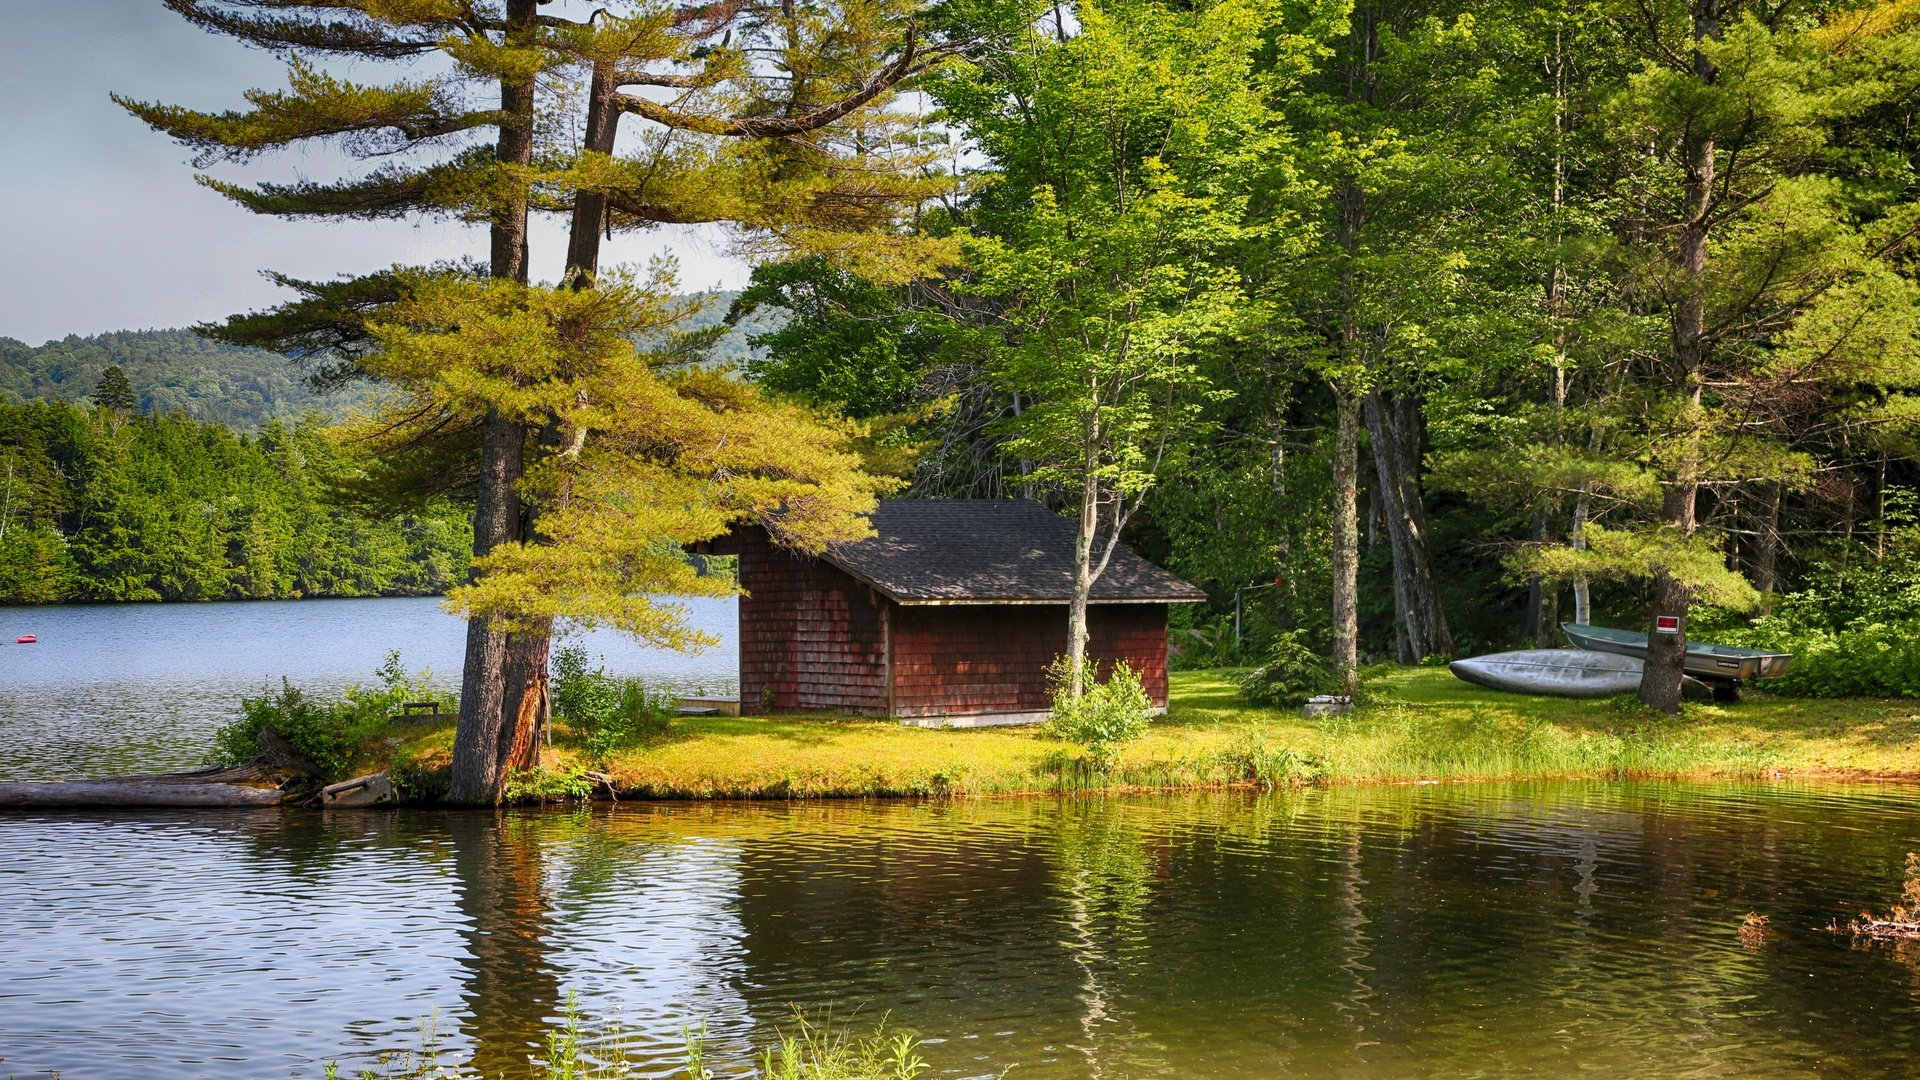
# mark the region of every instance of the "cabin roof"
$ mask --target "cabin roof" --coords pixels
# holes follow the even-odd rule
[[[1028,500],[905,499],[881,500],[871,520],[876,536],[856,542],[834,545],[825,555],[826,560],[901,604],[1067,603],[1071,598],[1075,523]],[[1092,587],[1093,602],[1193,602],[1206,599],[1205,593],[1122,546]]]

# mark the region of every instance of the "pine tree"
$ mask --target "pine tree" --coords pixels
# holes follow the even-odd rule
[[[103,372],[92,395],[94,403],[106,409],[129,412],[138,409],[139,399],[123,369],[117,365],[109,365]]]
[[[491,281],[527,283],[527,215],[532,207],[576,216],[568,267],[577,284],[591,283],[603,233],[664,223],[731,222],[746,240],[774,250],[824,251],[877,273],[913,273],[933,252],[889,228],[898,209],[931,190],[917,168],[925,157],[884,104],[898,85],[966,42],[923,38],[918,3],[893,2],[816,11],[725,4],[679,9],[629,3],[602,9],[582,23],[540,13],[534,2],[397,5],[369,0],[301,4],[292,0],[171,0],[170,5],[198,24],[289,55],[289,91],[249,93],[252,110],[217,115],[117,98],[129,109],[214,160],[244,160],[263,151],[319,138],[382,164],[342,183],[264,184],[251,188],[202,179],[255,212],[293,216],[386,218],[435,214],[489,224]],[[517,551],[553,535],[537,517],[566,503],[568,487],[544,487],[528,468],[563,447],[561,418],[527,406],[545,385],[496,372],[494,407],[455,410],[407,449],[412,477],[471,481],[475,500],[474,567],[484,574],[494,551]],[[546,712],[547,626],[538,619],[496,617],[497,605],[474,604],[464,672],[451,798],[461,802],[495,802]],[[283,281],[303,296],[275,311],[233,320],[220,332],[230,340],[326,356],[321,378],[392,374],[372,354],[391,343],[367,329],[380,312],[475,286],[470,273],[447,267],[438,276],[395,271],[344,282]],[[373,86],[346,82],[310,65],[298,53],[405,61],[437,50],[451,64],[450,74]],[[589,106],[581,143],[569,142],[570,124],[535,108],[539,86],[570,88],[576,78]],[[635,154],[615,156],[619,118],[628,114],[649,124]],[[482,83],[498,87],[498,107],[470,93]],[[403,164],[441,146],[449,150],[430,164]]]

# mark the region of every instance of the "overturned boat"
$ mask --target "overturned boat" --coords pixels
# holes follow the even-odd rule
[[[1458,679],[1483,687],[1507,692],[1576,698],[1601,698],[1634,693],[1641,683],[1644,661],[1629,656],[1573,649],[1543,649],[1509,652],[1453,661],[1448,668]]]
[[[1688,640],[1683,670],[1687,674],[1711,683],[1723,683],[1743,680],[1777,678],[1787,674],[1792,659],[1792,655]],[[1644,660],[1648,652],[1648,637],[1646,633],[1580,624],[1566,623],[1560,628],[1577,649]]]

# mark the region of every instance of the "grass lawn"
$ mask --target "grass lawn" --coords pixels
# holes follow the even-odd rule
[[[1920,701],[1786,699],[1754,694],[1738,704],[1688,704],[1682,717],[1669,719],[1622,701],[1579,701],[1511,695],[1471,687],[1441,669],[1395,670],[1370,682],[1368,704],[1346,716],[1306,720],[1294,711],[1248,707],[1235,696],[1232,672],[1175,672],[1170,711],[1104,775],[1089,770],[1077,749],[1029,728],[928,730],[882,721],[811,716],[683,718],[667,734],[626,750],[599,765],[626,798],[719,798],[1051,793],[1105,789],[1168,788],[1263,784],[1607,777],[1740,778],[1835,775],[1920,777]],[[421,732],[401,749],[416,770],[434,773],[447,761],[451,730]],[[557,770],[583,766],[562,731],[546,763]]]

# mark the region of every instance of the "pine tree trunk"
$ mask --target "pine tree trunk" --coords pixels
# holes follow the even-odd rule
[[[1332,472],[1334,503],[1332,566],[1332,607],[1333,639],[1332,660],[1346,694],[1357,689],[1358,585],[1358,449],[1362,407],[1360,399],[1334,388],[1337,418]]]
[[[1663,570],[1654,579],[1653,621],[1649,628],[1648,652],[1639,695],[1641,702],[1670,715],[1678,712],[1682,701],[1684,662],[1687,645],[1687,622],[1690,594],[1685,584]],[[1693,530],[1693,515],[1697,494],[1696,485],[1682,484],[1670,487],[1665,498],[1663,514],[1668,523],[1690,534]],[[1657,629],[1661,616],[1673,616],[1677,621],[1677,632],[1663,634]]]
[[[506,633],[492,619],[474,618],[469,624],[448,799],[456,804],[495,805],[503,794],[505,779],[502,733],[521,715],[524,687],[509,684],[515,650]],[[517,488],[523,472],[527,433],[521,426],[492,412],[482,420],[482,460],[476,502],[474,552],[477,559],[501,544],[520,540],[522,519]],[[526,73],[501,79],[501,119],[495,158],[505,164],[526,166],[532,156],[535,77]],[[527,281],[527,193],[521,188],[495,209],[490,222],[490,273],[496,280]],[[506,7],[508,40],[529,39],[535,30],[536,0],[509,0]]]
[[[1685,205],[1675,253],[1681,282],[1673,314],[1673,373],[1681,391],[1696,408],[1703,398],[1702,366],[1708,345],[1705,312],[1705,270],[1716,167],[1716,149],[1713,139],[1695,134],[1684,141]],[[1680,711],[1690,590],[1663,568],[1655,576],[1652,621],[1649,627],[1649,647],[1639,697],[1645,704],[1670,714]],[[1695,533],[1702,433],[1690,428],[1676,434],[1680,450],[1662,502],[1664,523],[1686,537]],[[1694,0],[1694,40],[1718,39],[1719,0]],[[1695,77],[1708,82],[1715,76],[1711,62],[1696,48],[1694,59]],[[1677,621],[1677,633],[1658,633],[1663,616]]]
[[[1409,395],[1374,392],[1365,398],[1364,409],[1392,553],[1397,625],[1401,628],[1398,662],[1411,665],[1435,655],[1452,656],[1454,646],[1440,599],[1435,570],[1426,540],[1424,497],[1419,482],[1421,431],[1418,401]]]
[[[499,744],[500,777],[537,765],[541,739],[551,721],[550,662],[553,619],[538,619],[508,637],[502,706],[505,720]],[[570,227],[566,280],[575,288],[590,288],[596,276],[609,200],[602,193],[579,192]],[[591,79],[583,149],[611,155],[617,134],[617,113],[611,104],[618,85],[611,62],[596,63]],[[547,542],[539,529],[537,516],[528,507],[521,524],[521,538],[530,544]],[[557,451],[565,437],[556,425],[547,424],[534,437],[543,449]],[[571,499],[571,483],[562,479],[546,510],[563,511]]]
[[[469,621],[448,799],[457,804],[490,805],[498,801],[504,783],[499,750],[507,703],[508,635],[487,619],[476,618]],[[478,559],[500,543],[517,539],[520,516],[516,486],[523,464],[525,433],[520,426],[491,413],[482,423],[482,468],[476,505],[474,553]]]

